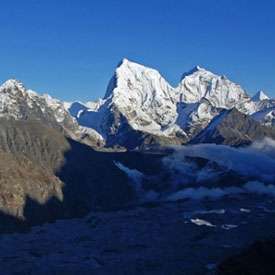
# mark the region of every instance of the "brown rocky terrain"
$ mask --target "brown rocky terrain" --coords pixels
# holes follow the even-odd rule
[[[18,222],[24,225],[31,225],[53,220],[57,218],[67,218],[83,216],[93,209],[116,209],[135,201],[135,194],[130,184],[128,176],[114,164],[115,159],[126,162],[131,166],[138,166],[148,163],[148,169],[154,165],[149,163],[153,159],[159,159],[158,155],[151,155],[146,157],[139,153],[125,153],[97,152],[88,146],[66,138],[60,131],[44,125],[38,121],[13,120],[1,119],[0,124],[0,211],[7,222],[1,222],[1,229],[8,228],[12,230],[18,226]]]

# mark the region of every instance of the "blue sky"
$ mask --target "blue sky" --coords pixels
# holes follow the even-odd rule
[[[0,29],[0,81],[2,82],[9,78],[17,78],[24,82],[27,87],[42,92],[47,92],[56,97],[66,100],[92,100],[104,95],[108,83],[118,62],[124,57],[155,68],[173,85],[177,84],[182,73],[189,70],[197,64],[220,74],[224,74],[232,80],[239,83],[247,90],[252,93],[264,88],[270,95],[275,96],[275,1],[271,0],[260,1],[246,0],[199,0],[195,1],[175,0],[141,0],[137,1],[121,0],[92,0],[24,0],[3,0],[1,4]]]

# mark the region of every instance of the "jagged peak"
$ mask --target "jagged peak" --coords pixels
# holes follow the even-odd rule
[[[29,89],[26,89],[23,83],[20,81],[16,79],[10,79],[6,81],[0,86],[0,91],[7,91],[11,94],[15,95],[22,96],[34,99],[37,98],[42,98],[46,101],[48,105],[56,105],[61,103],[61,101],[57,99],[52,97],[48,94],[43,94],[41,95],[34,91]]]
[[[126,68],[130,69],[129,68],[133,71],[153,70],[154,71],[158,72],[158,71],[154,69],[147,66],[146,66],[134,61],[132,61],[126,58],[123,58],[118,64],[116,69],[116,73],[118,71],[123,71],[125,67]]]
[[[214,75],[213,73],[202,67],[198,65],[197,65],[190,70],[182,74],[181,79],[181,81],[184,80],[185,77],[195,74],[200,73],[208,73],[212,75]]]
[[[203,71],[207,70],[202,67],[198,65],[197,65],[192,69],[195,71],[202,71],[205,70]]]
[[[135,63],[131,61],[127,58],[123,58],[118,64],[118,67],[122,65],[122,64],[133,63]]]
[[[115,72],[109,83],[107,87],[107,90],[103,99],[103,100],[108,98],[116,87],[119,79],[127,79],[131,76],[133,76],[133,78],[142,78],[145,72],[150,72],[155,78],[159,78],[162,77],[158,70],[151,68],[130,60],[126,58],[123,58],[118,64],[116,68]]]
[[[0,86],[0,89],[12,89],[16,88],[20,90],[26,90],[23,83],[20,81],[16,79],[10,79],[6,81]]]
[[[127,66],[127,67],[130,66],[135,66],[137,65],[142,66],[142,65],[135,62],[128,60],[130,59],[124,58],[120,60],[116,68],[116,69],[120,69],[119,68]]]
[[[266,94],[264,91],[261,90],[257,92],[252,98],[253,101],[257,101],[268,100],[270,99]]]

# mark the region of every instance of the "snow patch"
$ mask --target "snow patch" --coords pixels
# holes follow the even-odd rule
[[[216,227],[216,225],[214,225],[211,223],[205,220],[196,218],[197,219],[190,219],[191,223],[193,223],[198,226],[203,226],[212,227]]]
[[[229,230],[234,229],[238,227],[238,225],[230,224],[225,224],[220,227],[225,230]]]

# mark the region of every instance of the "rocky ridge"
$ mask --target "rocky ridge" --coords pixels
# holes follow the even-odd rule
[[[182,144],[187,143],[206,128],[213,119],[225,110],[230,110],[234,108],[243,113],[257,118],[269,108],[274,108],[275,102],[267,97],[264,93],[260,92],[252,98],[241,87],[224,76],[219,76],[198,66],[189,72],[184,74],[181,81],[177,87],[172,87],[161,75],[158,71],[124,59],[117,68],[109,84],[104,98],[96,102],[85,104],[76,102],[69,105],[68,110],[77,120],[79,124],[95,130],[105,141],[107,146],[121,145],[129,149],[138,148],[152,144]],[[269,116],[257,120],[267,126],[273,125]]]

